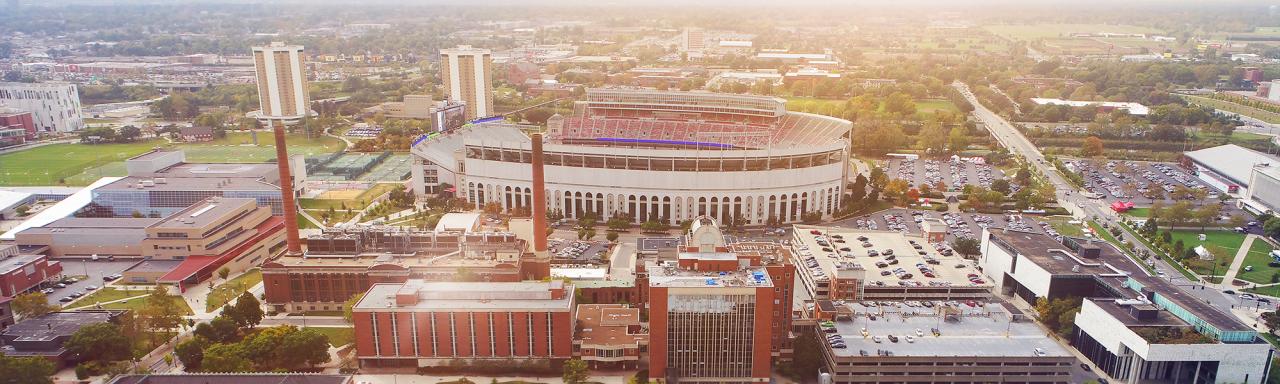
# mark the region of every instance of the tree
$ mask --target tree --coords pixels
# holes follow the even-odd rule
[[[1011,185],[1007,180],[1003,179],[997,179],[992,181],[990,185],[990,189],[994,191],[999,192],[1006,195],[1010,193],[1011,189]]]
[[[200,371],[204,355],[204,350],[207,343],[202,337],[195,337],[179,343],[174,348],[174,353],[185,367],[187,372],[191,372]],[[201,329],[198,325],[197,330]]]
[[[616,241],[619,237],[618,233],[614,231],[608,231],[606,235],[606,240],[612,242]]]
[[[208,372],[245,372],[253,370],[253,364],[243,354],[243,349],[238,342],[237,344],[213,344],[204,350],[200,365],[203,371]]]
[[[1194,211],[1193,216],[1196,222],[1201,226],[1202,230],[1209,225],[1216,222],[1221,212],[1221,207],[1217,204],[1210,203],[1202,206]]]
[[[353,324],[354,321],[353,316],[353,309],[356,304],[363,298],[364,293],[356,293],[343,303],[343,316],[345,321],[349,324]]]
[[[229,277],[230,270],[229,268],[224,266],[217,271],[218,275],[221,279],[225,280]]]
[[[1265,324],[1271,333],[1274,334],[1277,329],[1280,329],[1280,314],[1275,311],[1270,312],[1266,312],[1261,315],[1262,320],[1263,319]]]
[[[248,291],[244,291],[235,303],[237,318],[232,319],[243,328],[251,328],[255,327],[260,323],[264,316],[264,312],[261,308],[261,304],[253,294]]]
[[[329,341],[327,336],[313,329],[302,328],[286,334],[279,346],[280,365],[276,367],[290,370],[298,368],[304,364],[309,367],[329,362],[331,358],[328,352]]]
[[[949,133],[948,140],[950,144],[950,150],[953,152],[957,152],[965,150],[969,145],[970,141],[966,130],[962,127],[954,127]]]
[[[589,371],[586,362],[580,359],[572,359],[567,361],[563,365],[563,370],[562,379],[565,384],[581,384],[587,382],[589,379]]]
[[[225,343],[235,341],[239,336],[239,327],[237,323],[223,314],[206,323],[200,323],[195,327],[194,334],[214,343]]]
[[[860,201],[865,197],[866,193],[866,189],[868,184],[868,180],[866,176],[860,173],[856,178],[852,186],[849,190],[851,194],[851,198],[852,202]]]
[[[140,318],[144,320],[149,327],[155,330],[166,330],[176,328],[182,323],[182,317],[186,312],[175,302],[174,297],[170,296],[166,287],[162,286],[156,286],[146,298],[146,305],[142,308],[138,310]]]
[[[1266,235],[1274,238],[1280,236],[1280,218],[1273,217],[1268,220],[1263,224],[1263,228]]]
[[[32,292],[19,295],[12,300],[10,304],[13,312],[18,318],[30,318],[42,316],[56,309],[49,304],[47,296],[41,292]]]
[[[921,129],[917,143],[920,148],[933,153],[942,153],[945,149],[947,140],[946,132],[941,125],[935,122],[925,123],[925,126]]]
[[[103,363],[115,361],[128,360],[132,357],[132,342],[121,333],[117,325],[110,323],[99,323],[83,327],[70,336],[64,345],[69,352],[86,361],[95,361]]]
[[[141,137],[142,133],[141,129],[132,125],[128,125],[121,128],[117,137],[117,141],[122,142],[132,142],[136,140]]]
[[[1058,299],[1050,300],[1045,298],[1041,298],[1037,300],[1035,307],[1041,321],[1045,326],[1054,331],[1061,336],[1065,336],[1070,334],[1074,325],[1074,317],[1079,311],[1082,303],[1082,299],[1078,297],[1066,297]]]
[[[951,243],[951,247],[957,252],[964,256],[974,256],[980,254],[980,242],[976,239],[968,237],[956,237]]]
[[[1089,136],[1083,142],[1081,151],[1081,155],[1087,157],[1100,156],[1103,152],[1103,142],[1097,136]]]
[[[46,359],[38,357],[10,357],[0,354],[0,382],[16,384],[52,384],[51,376],[55,373],[55,368],[52,362]]]

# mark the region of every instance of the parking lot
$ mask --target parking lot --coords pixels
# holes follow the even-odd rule
[[[601,263],[609,251],[609,243],[606,241],[591,241],[571,240],[559,238],[551,238],[548,242],[548,247],[553,257],[557,262],[570,263]]]
[[[95,261],[87,259],[61,259],[64,276],[88,275],[85,279],[69,284],[62,288],[51,286],[52,291],[46,293],[50,304],[60,306],[64,304],[58,300],[76,293],[86,294],[85,287],[92,286],[100,288],[107,282],[103,280],[104,276],[120,273],[138,263],[138,260],[118,261],[109,261],[103,260]]]
[[[1099,195],[1110,202],[1121,200],[1152,203],[1154,196],[1167,203],[1187,199],[1174,196],[1180,186],[1192,190],[1204,190],[1207,199],[1215,200],[1219,199],[1218,192],[1199,181],[1197,177],[1187,172],[1177,165],[1172,163],[1124,161],[1099,161],[1084,159],[1072,159],[1063,161],[1069,168],[1075,170],[1083,176],[1086,189]]]
[[[936,218],[948,223],[948,240],[960,237],[978,238],[983,227],[993,227],[1047,234],[1058,238],[1058,233],[1048,224],[1026,215],[1014,214],[946,213],[895,208],[869,215],[846,219],[832,224],[838,226],[862,229],[897,231],[917,235],[921,233],[921,222],[926,218]]]
[[[941,183],[951,190],[960,190],[965,185],[971,184],[988,186],[992,181],[1004,178],[1003,172],[991,166],[966,159],[952,158],[951,160],[901,159],[890,159],[886,172],[889,177],[906,180],[914,187],[926,184],[935,186]]]

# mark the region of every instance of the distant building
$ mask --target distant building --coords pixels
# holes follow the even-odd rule
[[[0,339],[6,347],[3,351],[4,355],[10,357],[36,357],[48,359],[58,367],[62,367],[70,363],[71,353],[64,347],[64,343],[76,332],[85,326],[113,322],[126,311],[122,310],[82,310],[71,312],[53,312],[37,317],[26,319],[3,330],[0,334]]]
[[[31,112],[12,108],[6,108],[0,107],[0,147],[24,144],[26,141],[35,139],[37,134],[37,129]]]
[[[310,103],[308,91],[304,50],[301,45],[289,45],[279,42],[272,42],[271,45],[252,47],[260,105],[259,119],[297,121],[308,115]]]
[[[1262,69],[1257,67],[1242,67],[1243,75],[1243,80],[1251,82],[1256,84],[1263,82],[1264,73]]]
[[[35,129],[40,132],[73,132],[83,129],[85,125],[82,114],[78,89],[75,84],[43,83],[0,83],[0,103],[9,107],[31,112]]]
[[[783,82],[788,85],[803,81],[818,82],[830,80],[833,81],[841,79],[841,74],[811,67],[807,67],[786,73],[783,78]]]
[[[549,367],[573,357],[574,312],[575,304],[574,286],[558,280],[543,282],[429,282],[421,280],[409,280],[402,283],[374,284],[352,310],[354,322],[356,353],[362,367],[404,367],[501,364],[512,361]]]
[[[490,50],[475,48],[468,45],[462,45],[455,48],[441,50],[441,77],[449,100],[466,104],[466,118],[469,120],[494,115],[492,94],[493,88],[491,73],[492,67],[492,56]]]
[[[680,38],[680,48],[681,52],[688,53],[690,52],[699,53],[703,52],[706,48],[706,43],[707,37],[704,30],[700,28],[687,27],[682,30]]]
[[[538,79],[541,74],[541,70],[538,65],[530,62],[520,61],[510,63],[506,65],[506,81],[510,84],[524,84],[527,80],[534,79]]]
[[[432,118],[433,102],[430,95],[405,95],[402,102],[386,102],[377,106],[371,107],[365,110],[366,113],[383,113],[385,117],[401,119],[428,119]]]
[[[1045,98],[1031,98],[1032,102],[1038,105],[1062,105],[1074,107],[1097,106],[1100,111],[1120,110],[1132,115],[1145,116],[1151,111],[1148,107],[1139,103],[1131,102],[1088,101],[1080,101]]]
[[[650,376],[670,382],[699,381],[769,383],[774,349],[784,347],[791,320],[789,282],[775,281],[774,276],[783,277],[793,274],[794,270],[770,269],[761,255],[739,254],[730,249],[714,220],[705,216],[694,220],[687,239],[676,260],[646,263],[650,328]],[[787,268],[791,264],[778,264]]]
[[[276,164],[267,163],[187,163],[183,151],[156,150],[125,160],[128,176],[97,188],[92,193],[92,203],[85,215],[100,217],[128,217],[138,215],[156,218],[168,216],[212,196],[235,198],[255,198],[259,205],[271,207],[274,215],[283,215],[284,210],[279,191],[280,177]],[[301,193],[305,185],[305,166],[302,161],[294,160],[291,164],[296,196]]]
[[[212,141],[214,138],[214,131],[212,127],[191,126],[187,127],[181,127],[179,130],[179,134],[184,142],[199,142]]]

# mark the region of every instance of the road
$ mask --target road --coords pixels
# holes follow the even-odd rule
[[[1004,147],[1014,154],[1020,156],[1049,180],[1056,190],[1056,200],[1078,218],[1085,218],[1113,226],[1118,215],[1111,211],[1104,201],[1084,198],[1074,186],[1069,183],[1043,155],[1038,148],[1007,120],[987,108],[980,103],[965,84],[956,81],[953,85],[974,107],[973,115],[978,118],[997,140]],[[1217,306],[1225,312],[1230,312],[1233,300],[1216,289],[1207,289],[1202,282],[1189,280],[1166,262],[1153,257],[1155,269],[1166,273],[1166,278],[1174,284],[1186,288],[1189,292],[1211,304]],[[1154,254],[1128,232],[1123,230],[1120,238],[1136,245],[1138,250]]]

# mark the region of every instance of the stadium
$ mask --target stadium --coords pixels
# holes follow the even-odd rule
[[[605,220],[622,215],[637,223],[662,220],[672,225],[704,214],[726,223],[758,225],[801,221],[804,214],[820,213],[827,218],[838,209],[844,182],[848,176],[849,133],[853,124],[843,119],[785,111],[785,100],[771,97],[714,93],[616,89],[593,89],[575,103],[573,116],[552,116],[543,139],[549,210],[573,219],[589,217]],[[449,190],[480,208],[489,203],[498,203],[506,210],[523,210],[531,205],[531,143],[529,133],[539,128],[485,121],[418,140],[413,146],[412,181],[418,197]]]

